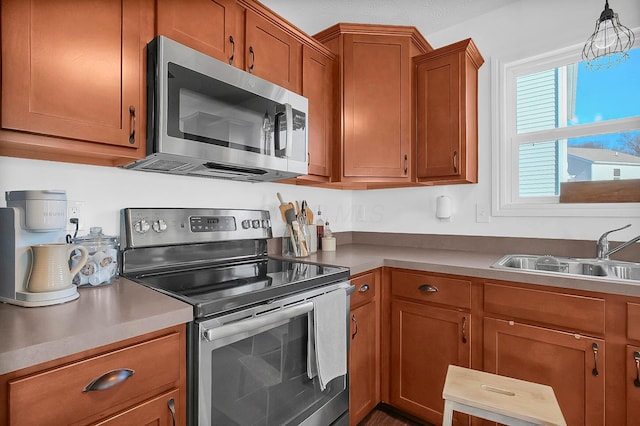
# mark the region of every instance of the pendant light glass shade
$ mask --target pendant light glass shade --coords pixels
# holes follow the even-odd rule
[[[620,23],[617,13],[610,9],[607,0],[604,9],[596,23],[595,30],[586,42],[582,52],[582,56],[583,60],[587,61],[587,67],[593,70],[609,68],[619,63],[625,62],[629,56],[628,52],[634,44],[635,38],[634,33],[626,27]]]

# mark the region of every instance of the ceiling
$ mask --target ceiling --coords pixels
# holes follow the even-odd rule
[[[515,0],[259,0],[266,6],[308,34],[312,35],[338,22],[383,24],[415,26],[425,36],[482,14],[488,13]]]

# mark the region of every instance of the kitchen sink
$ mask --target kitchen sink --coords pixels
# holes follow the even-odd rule
[[[640,263],[622,261],[606,259],[577,258],[565,257],[513,254],[502,257],[490,267],[497,269],[531,271],[573,276],[586,276],[597,277],[605,279],[616,279],[636,281],[640,283]]]

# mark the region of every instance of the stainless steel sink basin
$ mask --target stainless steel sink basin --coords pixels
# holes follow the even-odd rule
[[[640,263],[611,260],[546,256],[513,254],[504,256],[490,267],[498,269],[530,271],[575,276],[588,276],[597,277],[605,279],[616,279],[636,281],[640,282]]]

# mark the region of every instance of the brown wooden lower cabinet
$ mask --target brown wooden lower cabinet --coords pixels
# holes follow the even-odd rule
[[[182,325],[141,336],[0,376],[0,424],[17,425],[55,424],[150,425],[167,426],[186,423],[186,334],[184,325]]]
[[[350,392],[350,425],[356,425],[373,410],[380,400],[380,342],[379,285],[380,275],[378,270],[360,275],[351,279],[351,283],[356,287],[355,293],[351,296],[351,322],[349,368]]]
[[[452,364],[469,367],[471,359],[471,343],[468,331],[471,325],[471,319],[469,314],[458,310],[438,307],[401,300],[391,300],[391,367],[390,371],[391,391],[391,405],[399,409],[435,424],[441,424],[444,406],[442,391],[448,365]],[[465,417],[456,412],[456,417]],[[458,419],[460,425],[466,421]]]
[[[626,397],[627,401],[626,408],[626,419],[627,425],[631,425],[640,423],[640,346],[634,346],[628,345],[626,352],[626,374],[625,378],[626,388]]]
[[[484,318],[484,371],[548,385],[553,388],[566,421],[568,425],[601,425],[605,423],[605,344],[604,340],[562,331],[491,318]]]
[[[441,424],[443,408],[442,391],[448,365],[453,364],[552,386],[568,425],[640,425],[640,298],[607,293],[503,281],[488,282],[482,279],[393,268],[383,268],[380,292],[381,344],[380,402],[430,423]],[[482,421],[455,413],[454,424],[486,424]],[[361,421],[364,410],[360,410],[356,422]],[[358,362],[363,366],[366,362],[359,357]]]

